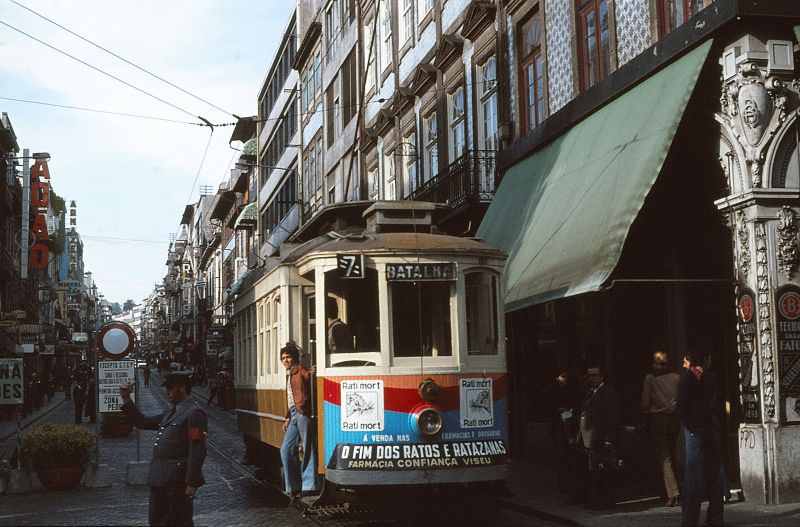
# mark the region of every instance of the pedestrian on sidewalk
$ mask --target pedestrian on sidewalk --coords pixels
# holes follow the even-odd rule
[[[285,433],[280,450],[284,473],[286,491],[293,499],[300,495],[314,495],[318,493],[316,465],[317,466],[315,434],[311,418],[311,404],[310,391],[311,375],[316,372],[315,365],[308,369],[301,365],[299,359],[299,348],[290,340],[281,350],[280,359],[286,370],[286,389],[288,409],[282,428]],[[303,458],[301,463],[298,449],[302,445]]]
[[[715,388],[712,378],[704,373],[705,357],[697,352],[692,352],[684,358],[684,370],[680,376],[676,406],[677,415],[684,430],[685,448],[685,468],[682,501],[682,527],[693,527],[698,525],[701,503],[704,497],[708,497],[709,503],[706,516],[707,525],[712,526],[722,525],[724,511],[720,445],[713,428],[712,416],[714,412]]]
[[[86,387],[79,382],[74,385],[72,396],[74,408],[75,423],[79,424],[83,422],[83,416],[84,406],[86,399]]]
[[[94,372],[92,372],[88,379],[87,386],[87,393],[85,409],[85,414],[89,419],[91,423],[96,423],[96,407],[97,403],[96,392],[96,382],[94,376]]]
[[[148,364],[146,364],[143,369],[143,376],[144,384],[145,386],[149,386],[150,374],[150,368]]]
[[[122,410],[139,429],[158,430],[153,448],[153,455],[148,472],[147,483],[150,488],[148,520],[150,525],[193,526],[193,501],[197,494],[197,489],[205,483],[202,472],[203,464],[206,456],[207,416],[198,403],[191,395],[191,375],[186,372],[172,372],[165,375],[163,385],[171,405],[170,409],[159,415],[144,416],[130,398],[131,386],[127,383],[120,386],[120,394],[123,400]]]
[[[660,467],[667,498],[664,506],[671,507],[678,505],[680,493],[673,468],[674,451],[679,431],[678,419],[675,411],[678,387],[679,375],[670,368],[668,354],[662,351],[655,351],[653,355],[652,373],[645,375],[641,399],[641,409],[645,417],[646,427]]]
[[[213,375],[209,380],[209,394],[208,405],[212,407],[214,399],[218,397],[218,386],[219,382],[218,379],[218,375]],[[219,401],[217,398],[217,404]]]
[[[598,363],[587,368],[587,378],[590,388],[583,401],[580,423],[579,444],[583,449],[585,462],[584,466],[588,471],[586,479],[586,504],[591,509],[606,509],[615,505],[615,480],[617,465],[617,453],[616,449],[618,420],[618,398],[613,388],[605,382],[605,372]]]
[[[575,501],[579,498],[578,472],[576,468],[576,441],[578,428],[577,424],[580,413],[580,404],[583,391],[575,374],[571,371],[564,369],[555,376],[554,381],[545,396],[550,417],[549,422],[550,434],[558,454],[558,474],[557,478],[559,492],[568,496],[570,501]]]
[[[69,369],[65,367],[64,374],[64,380],[65,400],[70,400],[71,396],[73,377],[73,372]]]

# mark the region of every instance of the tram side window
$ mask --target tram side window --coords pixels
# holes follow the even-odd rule
[[[328,342],[326,348],[328,353],[369,352],[376,352],[380,351],[379,340],[379,319],[377,271],[367,267],[364,279],[340,279],[337,271],[326,272],[326,334],[330,341],[332,337],[339,343]]]
[[[395,282],[391,284],[392,309],[394,340],[394,357],[452,356],[450,298],[451,300],[451,282],[439,281],[430,282]]]
[[[498,351],[497,287],[497,277],[491,274],[482,272],[476,272],[465,275],[466,303],[467,343],[469,355],[495,355]]]

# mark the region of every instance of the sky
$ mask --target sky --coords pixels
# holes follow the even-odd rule
[[[201,123],[197,115],[215,124],[233,123],[235,114],[243,117],[257,114],[257,96],[295,2],[272,0],[21,0],[0,0],[0,111],[8,113],[20,147],[35,152],[48,152],[52,188],[59,196],[77,203],[77,228],[83,239],[85,271],[91,271],[101,293],[111,302],[145,299],[165,274],[170,235],[178,233],[184,206],[198,200],[200,185],[212,186],[214,191],[228,178],[237,152],[228,146],[233,126],[211,128],[185,123]],[[211,104],[200,101],[115,58],[16,4],[19,3]],[[90,112],[7,100],[18,99],[175,120],[179,123]],[[107,76],[24,35],[9,25],[159,98],[162,102]]]

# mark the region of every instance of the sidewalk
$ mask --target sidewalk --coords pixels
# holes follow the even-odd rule
[[[35,424],[42,419],[65,403],[69,407],[69,411],[72,412],[72,405],[71,400],[64,400],[65,393],[62,391],[56,392],[50,403],[44,402],[39,409],[29,414],[26,418],[22,419],[20,425],[23,432],[28,427]],[[12,419],[8,421],[0,420],[0,459],[8,460],[12,454],[16,444],[17,425],[16,414],[12,414]]]
[[[679,526],[681,522],[681,507],[664,508],[660,499],[642,499],[619,503],[612,509],[605,511],[595,511],[587,509],[580,505],[564,504],[564,497],[558,492],[555,470],[540,463],[523,460],[513,460],[508,484],[515,496],[504,499],[509,508],[553,521],[558,521],[564,525],[609,527],[626,526]],[[789,526],[800,525],[800,504],[776,505],[760,505],[742,501],[725,505],[725,526]],[[700,525],[705,523],[704,508],[700,518]]]

